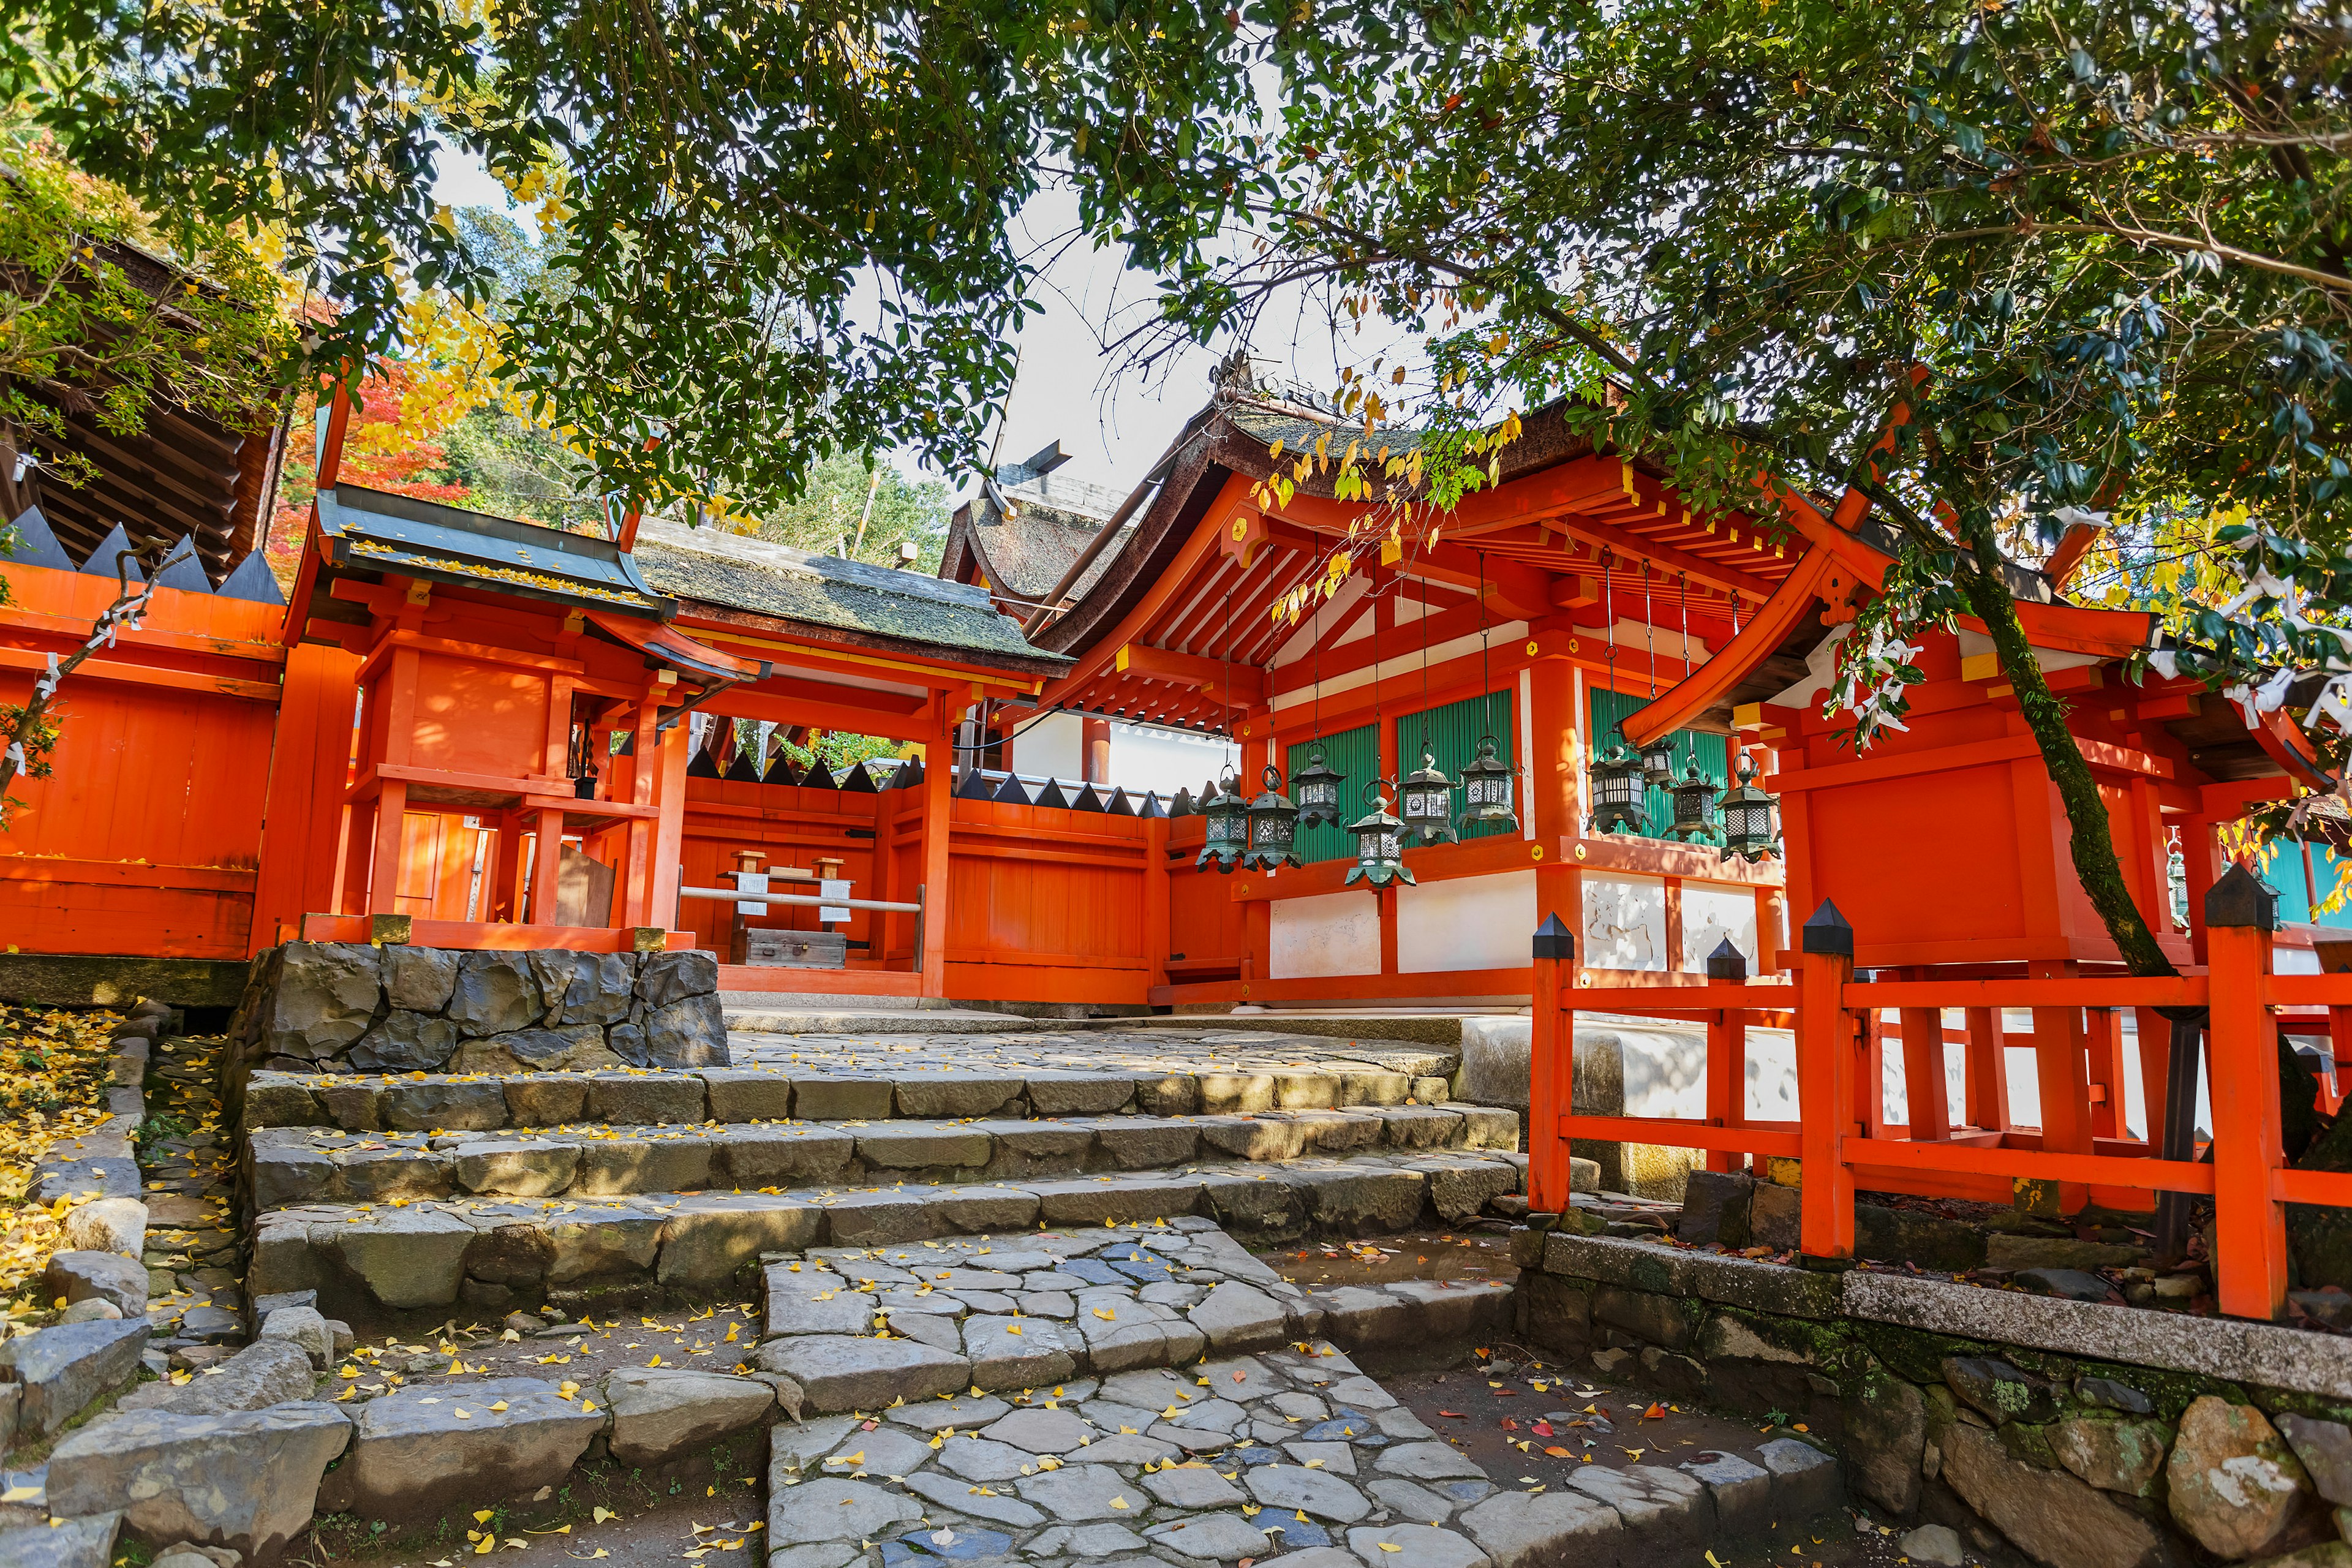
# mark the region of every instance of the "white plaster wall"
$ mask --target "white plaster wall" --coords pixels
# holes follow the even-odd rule
[[[1399,967],[1402,972],[1421,973],[1516,967],[1529,963],[1531,936],[1538,924],[1536,873],[1531,869],[1401,887],[1398,897]]]
[[[1114,722],[1111,727],[1109,783],[1135,793],[1156,791],[1164,802],[1181,787],[1198,795],[1207,781],[1219,775],[1223,765],[1239,765],[1240,748],[1220,738],[1159,727]],[[1075,755],[1066,775],[1076,779],[1080,770]],[[1024,763],[1022,772],[1035,772]]]
[[[1083,775],[1083,718],[1076,713],[1058,712],[1039,717],[1020,730],[1012,748],[1013,771],[1033,777],[1049,776],[1075,781]]]
[[[1685,882],[1682,893],[1684,969],[1704,974],[1706,959],[1726,938],[1747,958],[1750,976],[1757,975],[1757,929],[1755,895],[1742,888],[1713,888]]]
[[[1666,970],[1664,890],[1661,879],[1590,872],[1583,875],[1583,963],[1591,968],[1661,971]]]
[[[1340,892],[1271,902],[1269,967],[1271,979],[1380,973],[1381,967],[1380,925],[1377,899],[1359,889]]]

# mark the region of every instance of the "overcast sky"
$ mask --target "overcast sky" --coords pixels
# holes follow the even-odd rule
[[[1015,221],[1015,243],[1034,251],[1045,268],[1033,297],[1045,307],[1022,328],[1019,374],[999,448],[1000,462],[1021,460],[1058,439],[1071,459],[1060,472],[1126,491],[1138,483],[1189,417],[1206,402],[1218,352],[1193,347],[1139,374],[1103,343],[1150,315],[1154,292],[1150,276],[1127,271],[1118,254],[1066,239],[1077,216],[1076,197],[1055,188],[1035,197]],[[1323,315],[1302,299],[1268,314],[1254,343],[1253,353],[1310,386],[1328,390],[1334,386],[1338,362]],[[445,147],[438,162],[437,199],[452,206],[488,206],[530,222],[482,165]],[[1378,330],[1351,333],[1345,346],[1352,358],[1393,351],[1394,338]],[[919,470],[911,454],[888,454],[909,477],[940,478]]]

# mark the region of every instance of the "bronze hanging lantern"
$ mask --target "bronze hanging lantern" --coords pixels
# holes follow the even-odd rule
[[[1757,771],[1743,757],[1738,769],[1737,785],[1723,794],[1720,802],[1724,833],[1721,858],[1727,861],[1738,857],[1754,862],[1778,856],[1777,797],[1751,784]]]
[[[1715,825],[1714,803],[1720,791],[1704,773],[1694,757],[1682,778],[1673,787],[1674,822],[1666,836],[1686,843],[1713,842]]]
[[[1499,759],[1497,741],[1490,734],[1480,738],[1475,757],[1463,768],[1462,782],[1465,791],[1465,805],[1460,826],[1498,824],[1507,831],[1516,830],[1518,825],[1513,807],[1513,773],[1509,765]]]
[[[1214,792],[1199,805],[1198,811],[1204,820],[1205,835],[1203,847],[1195,860],[1196,868],[1213,863],[1219,871],[1230,875],[1247,844],[1247,807],[1241,798],[1234,772],[1229,765]]]
[[[1453,822],[1453,781],[1435,766],[1434,754],[1424,749],[1422,768],[1406,776],[1402,784],[1401,814],[1405,833],[1419,843],[1459,842]]]
[[[1595,758],[1588,772],[1592,807],[1590,824],[1594,834],[1619,833],[1641,834],[1646,823],[1645,782],[1641,760],[1624,744],[1621,734]]]
[[[1677,783],[1675,766],[1674,742],[1671,733],[1655,738],[1641,750],[1641,764],[1643,780],[1649,787],[1671,790]]]
[[[1301,865],[1294,847],[1301,809],[1279,791],[1283,780],[1280,771],[1269,763],[1262,770],[1265,792],[1249,804],[1245,816],[1247,847],[1239,858],[1243,868],[1265,870],[1270,875],[1282,866],[1297,867]]]
[[[1403,824],[1387,811],[1386,780],[1375,779],[1366,784],[1364,794],[1372,803],[1372,810],[1347,828],[1357,840],[1356,861],[1343,880],[1343,888],[1363,881],[1374,889],[1398,882],[1417,886],[1413,874],[1401,860]]]
[[[1325,749],[1318,741],[1310,745],[1307,765],[1294,771],[1290,777],[1290,792],[1297,804],[1298,826],[1305,827],[1323,824],[1339,825],[1342,816],[1340,794],[1345,775],[1327,765]]]

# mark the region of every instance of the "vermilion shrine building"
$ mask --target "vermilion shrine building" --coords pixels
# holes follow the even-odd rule
[[[1004,471],[954,523],[941,581],[648,521],[595,539],[336,484],[333,437],[292,603],[279,607],[255,569],[158,592],[146,625],[70,682],[55,779],[31,782],[0,863],[0,928],[20,952],[234,961],[293,936],[364,941],[379,917],[406,917],[415,941],[452,946],[698,947],[737,957],[732,872],[845,880],[859,909],[839,922],[840,967],[730,970],[730,987],[1130,1006],[1524,1002],[1532,992],[1527,933],[1555,911],[1574,922],[1584,984],[1691,984],[1727,939],[1758,975],[1782,968],[1790,918],[1832,896],[1855,925],[1864,966],[2011,965],[2049,973],[2114,959],[2070,874],[2063,814],[1980,636],[1933,637],[1912,727],[1855,761],[1817,710],[1833,637],[1890,559],[1858,502],[1782,497],[1765,516],[1698,517],[1639,463],[1587,449],[1544,413],[1504,453],[1500,481],[1398,551],[1346,543],[1363,511],[1314,475],[1279,509],[1256,504],[1253,484],[1339,425],[1328,411],[1248,385],[1226,385],[1131,495],[1053,482],[1054,450]],[[2041,573],[2012,569],[2029,628],[2105,790],[2137,900],[2182,962],[2196,956],[2198,900],[2218,866],[2208,828],[2308,773],[2294,743],[2182,681],[2131,686],[2117,672],[2151,633],[2148,616],[2065,603],[2071,547]],[[1223,872],[1198,864],[1205,826],[1192,800],[1122,789],[1095,729],[1115,721],[1231,735],[1245,799],[1322,755],[1343,778],[1344,821],[1301,830],[1297,868]],[[1588,768],[1618,731],[1723,785],[1744,757],[1780,803],[1787,865],[1670,838],[1672,800],[1654,787],[1639,831],[1595,832]],[[1433,765],[1454,782],[1486,737],[1513,773],[1516,822],[1403,851],[1411,884],[1343,887],[1367,784]],[[10,564],[5,668],[22,682],[112,595],[109,551],[80,570],[55,546]],[[883,736],[920,761],[801,776],[781,761],[736,754],[733,727],[693,716]],[[1089,726],[1084,776],[1054,783],[1003,773],[1003,737],[1058,709]],[[1295,625],[1269,614],[1286,594],[1334,574],[1338,590]],[[817,931],[817,910],[776,904],[750,928]],[[2184,850],[2188,920],[2177,916],[2168,854]]]

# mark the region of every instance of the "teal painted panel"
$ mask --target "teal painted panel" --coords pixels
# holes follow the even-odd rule
[[[1704,775],[1719,787],[1727,787],[1728,739],[1720,735],[1678,730],[1673,736],[1675,770],[1679,777],[1695,757]],[[1591,751],[1604,750],[1618,740],[1617,726],[1652,700],[1645,694],[1612,692],[1594,686],[1590,691]],[[1646,791],[1646,835],[1660,837],[1674,825],[1672,796],[1667,791],[1654,786]]]
[[[1465,802],[1460,781],[1462,768],[1475,756],[1479,740],[1491,732],[1496,742],[1497,756],[1507,764],[1513,763],[1513,692],[1504,688],[1484,699],[1472,698],[1400,718],[1397,721],[1397,752],[1401,773],[1409,773],[1419,769],[1425,744],[1440,770],[1457,781],[1453,793],[1453,812],[1457,823]],[[1502,824],[1485,824],[1459,829],[1463,840],[1514,833]],[[1516,810],[1524,804],[1524,780],[1516,781],[1513,798]]]
[[[2305,923],[2312,921],[2311,891],[2306,879],[2303,844],[2294,839],[2275,839],[2267,847],[2270,853],[2263,868],[2263,878],[2278,894],[2278,918],[2284,922]]]
[[[2317,899],[2324,901],[2336,887],[2339,869],[2350,857],[2319,841],[2309,844],[2313,874]],[[2352,929],[2352,901],[2347,901],[2346,906],[2331,911],[2316,913],[2311,917],[2314,923],[2336,929]]]
[[[1325,764],[1346,776],[1340,789],[1344,822],[1353,822],[1370,808],[1361,805],[1363,787],[1378,773],[1378,746],[1376,727],[1368,724],[1318,739],[1325,751]],[[1295,839],[1295,849],[1303,864],[1354,858],[1354,841],[1342,826],[1319,824],[1300,829]],[[1311,742],[1288,746],[1286,756],[1286,776],[1307,764]],[[1262,781],[1250,781],[1253,795]]]

